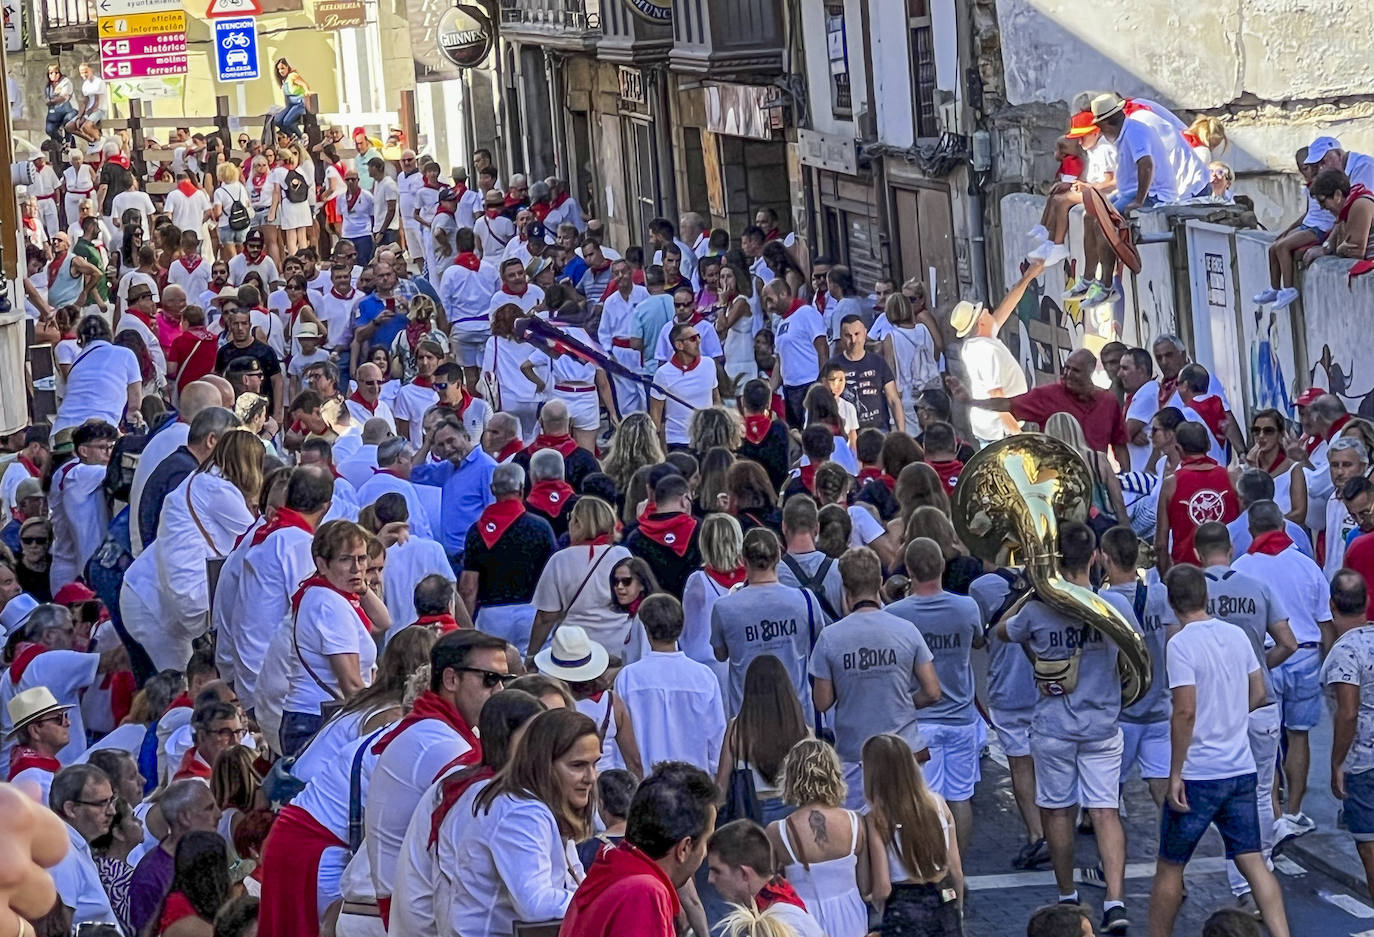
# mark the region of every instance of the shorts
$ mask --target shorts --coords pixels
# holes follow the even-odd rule
[[[1133,195],[1117,192],[1109,198],[1113,208],[1118,212],[1123,212],[1123,207],[1134,199]],[[1156,197],[1147,195],[1142,202],[1141,207],[1150,207],[1160,204]]]
[[[1314,226],[1306,225],[1300,225],[1298,229],[1309,232],[1313,237],[1317,243],[1324,243],[1329,236],[1330,230],[1323,230]]]
[[[1223,839],[1226,858],[1231,859],[1246,853],[1257,853],[1261,851],[1256,776],[1253,772],[1239,777],[1200,781],[1183,780],[1189,808],[1188,813],[1179,813],[1167,800],[1162,810],[1159,852],[1159,859],[1179,865],[1186,864],[1210,826],[1215,824]]]
[[[1171,766],[1171,734],[1170,721],[1166,719],[1158,722],[1148,723],[1134,723],[1122,722],[1123,749],[1121,776],[1124,781],[1133,766],[1139,765],[1141,779],[1168,779]]]
[[[252,221],[249,230],[258,229],[266,226],[279,227],[275,224],[269,225],[267,220],[268,216],[269,208],[263,207],[254,210]]]
[[[1033,708],[1021,710],[1004,710],[994,708],[989,711],[1003,752],[1009,757],[1026,757],[1031,754],[1029,738],[1029,730],[1033,714]]]
[[[490,336],[490,332],[469,332],[461,334],[453,333],[451,345],[453,356],[458,364],[465,367],[480,367],[486,343]]]
[[[1272,672],[1274,692],[1282,708],[1282,725],[1285,730],[1308,731],[1320,722],[1323,709],[1320,680],[1320,649],[1315,647],[1300,647],[1296,652]]]
[[[927,785],[947,800],[957,802],[971,800],[976,784],[980,779],[980,753],[987,736],[985,724],[979,719],[962,725],[923,723],[921,728],[929,746],[930,760],[921,766]]]
[[[1086,808],[1114,809],[1119,806],[1119,783],[1123,747],[1122,732],[1118,729],[1111,737],[1093,741],[1076,741],[1031,734],[1030,743],[1035,772],[1037,806],[1049,809],[1063,809],[1081,805]]]
[[[99,124],[108,116],[104,108],[97,108],[84,117],[85,120],[93,124]]]
[[[532,604],[521,603],[502,605],[484,605],[479,609],[474,625],[485,633],[500,637],[520,650],[522,657],[526,656],[536,609]]]
[[[219,240],[221,244],[242,244],[246,242],[246,238],[253,226],[236,231],[227,225],[223,225],[218,228]]]
[[[583,391],[560,392],[555,390],[553,395],[567,403],[573,429],[585,431],[596,431],[600,429],[601,421],[599,395],[594,389]]]
[[[1347,773],[1345,778],[1347,795],[1343,802],[1344,820],[1347,829],[1357,843],[1374,842],[1374,768],[1357,773]]]

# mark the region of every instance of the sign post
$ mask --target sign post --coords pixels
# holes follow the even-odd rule
[[[97,0],[98,20],[97,25],[102,77],[109,81],[187,74],[186,16],[178,0]]]
[[[250,16],[231,19],[220,18],[214,19],[214,40],[217,79],[222,82],[235,82],[257,79],[260,75],[255,18]]]

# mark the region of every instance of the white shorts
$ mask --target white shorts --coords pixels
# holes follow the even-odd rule
[[[1120,727],[1123,739],[1123,752],[1120,775],[1124,782],[1134,765],[1139,764],[1141,779],[1168,779],[1171,766],[1171,734],[1170,721],[1166,720],[1146,724],[1122,722]]]
[[[970,799],[981,776],[979,755],[987,737],[985,725],[981,718],[967,724],[955,725],[923,723],[921,728],[928,744],[930,760],[921,766],[927,785],[934,791],[949,801],[966,801]]]
[[[459,365],[466,367],[480,367],[486,342],[490,336],[490,332],[468,332],[460,333],[455,331],[452,335],[451,347],[454,358]]]
[[[480,607],[475,623],[476,628],[486,633],[500,637],[519,649],[523,658],[526,654],[536,610],[532,604],[510,604],[493,606],[488,605]]]
[[[573,428],[585,431],[595,431],[600,429],[601,422],[599,394],[593,389],[586,391],[562,392],[554,390],[553,395],[567,403]]]
[[[1112,736],[1101,740],[1085,742],[1038,736],[1032,731],[1030,741],[1037,788],[1036,802],[1041,808],[1060,809],[1081,806],[1088,808],[1116,809],[1119,805],[1119,786],[1123,745],[1122,734],[1119,728]]]
[[[1002,749],[1008,757],[1026,757],[1030,755],[1029,730],[1033,714],[1033,707],[1022,710],[1003,710],[992,708],[990,715]]]

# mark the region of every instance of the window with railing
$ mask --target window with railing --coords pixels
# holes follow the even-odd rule
[[[844,7],[843,2],[827,2],[824,9],[825,17],[826,43],[830,83],[832,112],[835,116],[852,117],[852,95],[848,62]]]
[[[64,36],[71,34],[80,34],[88,38],[93,35],[97,25],[98,10],[96,0],[40,0],[42,28],[45,41],[63,41]]]
[[[503,25],[524,25],[586,31],[599,31],[602,27],[600,10],[601,0],[503,0],[501,11],[501,21]]]
[[[917,138],[939,137],[940,132],[938,125],[935,102],[936,71],[933,28],[927,0],[908,0],[908,24],[911,48],[911,67],[913,87],[913,107]]]

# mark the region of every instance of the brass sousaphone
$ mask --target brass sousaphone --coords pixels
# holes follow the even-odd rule
[[[1023,564],[1035,597],[1063,614],[1093,626],[1118,647],[1123,706],[1129,706],[1149,691],[1152,675],[1150,657],[1140,633],[1122,613],[1091,590],[1068,581],[1059,574],[1058,527],[1062,521],[1086,521],[1092,497],[1092,475],[1079,454],[1063,442],[1042,433],[1023,433],[995,442],[975,454],[960,473],[952,504],[953,524],[964,543],[976,557],[999,566]],[[1015,613],[1033,593],[1027,593],[1003,618]]]

